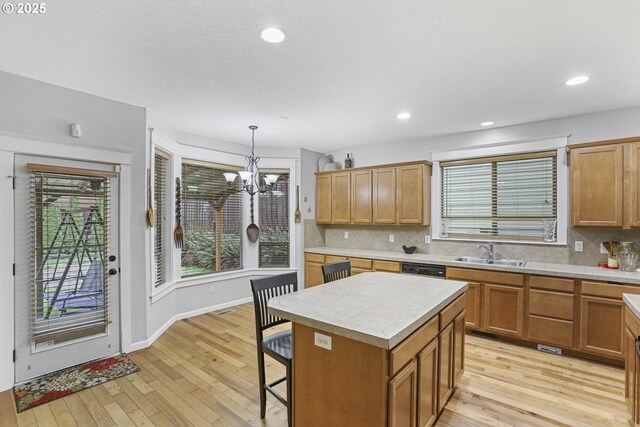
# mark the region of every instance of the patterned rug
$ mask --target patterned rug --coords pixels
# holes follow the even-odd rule
[[[121,377],[141,370],[126,354],[116,356],[81,364],[40,377],[21,385],[14,387],[17,412],[21,412],[74,393]]]

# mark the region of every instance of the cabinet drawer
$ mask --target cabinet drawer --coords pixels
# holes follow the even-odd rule
[[[461,313],[465,308],[466,301],[465,299],[465,295],[462,295],[451,303],[440,312],[440,330],[444,329],[447,325],[453,321],[457,315]]]
[[[565,294],[556,292],[536,290],[531,289],[529,293],[529,314],[556,318],[566,320],[574,320],[574,298],[573,294]]]
[[[399,273],[401,270],[401,264],[398,262],[385,261],[373,260],[373,269],[376,271],[390,272]]]
[[[524,276],[521,274],[508,273],[493,271],[468,269],[452,267],[448,267],[446,270],[447,279],[463,280],[467,281],[476,282],[502,284],[517,286],[522,287],[524,282]]]
[[[528,315],[529,324],[528,339],[535,341],[555,345],[567,348],[572,348],[574,344],[573,340],[574,334],[574,322],[535,316],[536,315]]]
[[[529,287],[532,288],[553,290],[565,292],[574,292],[574,280],[555,277],[537,276],[529,276]]]
[[[420,352],[433,338],[437,337],[439,331],[438,326],[438,316],[435,316],[424,325],[390,351],[389,364],[390,376],[392,376],[397,372]]]
[[[582,294],[585,295],[597,296],[611,298],[622,299],[622,294],[625,293],[640,294],[640,286],[634,286],[618,285],[601,282],[582,281]]]
[[[325,258],[325,263],[333,263],[337,262],[346,261],[347,259],[346,257],[340,256],[327,255]]]
[[[325,261],[325,256],[320,254],[310,253],[306,253],[305,256],[306,261],[313,262],[324,263]]]
[[[351,262],[351,267],[354,268],[366,269],[370,270],[372,266],[372,260],[368,259],[354,258],[349,258],[350,264]]]

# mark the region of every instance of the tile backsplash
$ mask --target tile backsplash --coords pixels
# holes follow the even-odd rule
[[[430,226],[398,226],[316,225],[313,220],[305,220],[305,248],[321,246],[392,251],[402,252],[402,245],[417,247],[416,253],[427,253],[457,256],[484,256],[484,250],[477,249],[477,242],[446,241],[436,240],[429,244],[425,244],[425,236],[430,234]],[[633,241],[640,245],[640,230],[602,229],[575,228],[569,229],[567,246],[536,245],[517,243],[495,243],[496,255],[501,258],[522,259],[529,261],[595,266],[599,262],[606,262],[608,255],[600,253],[600,243],[608,240],[625,241]],[[583,241],[583,252],[574,252],[574,241]],[[394,237],[394,242],[388,241],[391,233]],[[345,231],[349,233],[348,239],[344,238]]]

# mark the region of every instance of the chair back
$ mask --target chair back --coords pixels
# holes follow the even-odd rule
[[[332,263],[328,264],[321,265],[324,281],[326,283],[352,276],[351,275],[351,268],[350,261],[343,261],[339,262]]]
[[[269,314],[267,308],[268,301],[272,298],[294,292],[298,290],[297,277],[297,272],[292,272],[279,275],[250,280],[253,296],[256,325],[256,334],[259,342],[261,342],[264,330],[280,324],[288,322],[288,320]]]

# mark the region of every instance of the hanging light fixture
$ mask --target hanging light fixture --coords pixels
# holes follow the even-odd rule
[[[260,186],[259,177],[259,172],[258,163],[261,157],[256,157],[254,153],[255,143],[254,139],[255,135],[255,130],[259,127],[252,125],[248,127],[252,132],[252,142],[251,155],[245,157],[248,163],[246,169],[238,173],[232,172],[227,172],[223,174],[227,182],[230,187],[239,174],[242,181],[242,188],[235,191],[239,192],[245,191],[251,196],[252,196],[258,193],[265,193],[273,190],[273,186],[277,181],[280,175],[274,174],[267,174],[264,179],[264,184]]]

